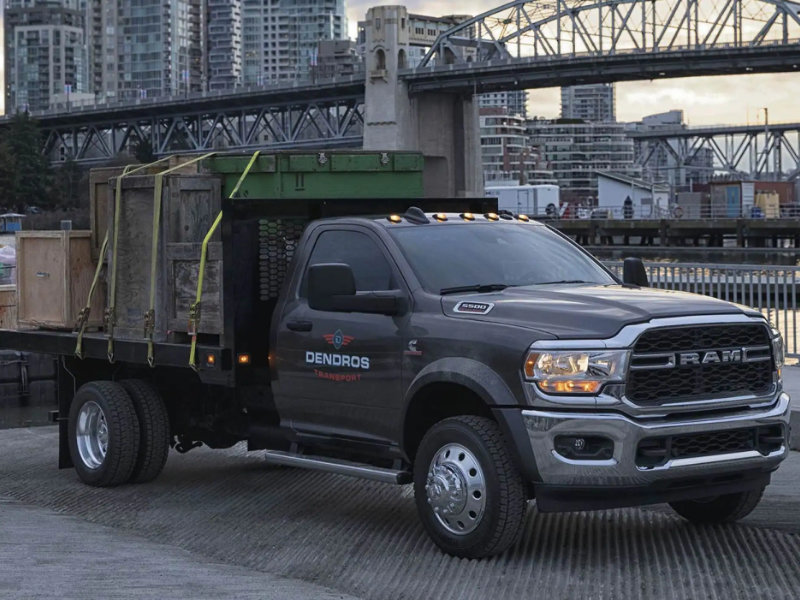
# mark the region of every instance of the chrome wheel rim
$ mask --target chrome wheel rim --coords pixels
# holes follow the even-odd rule
[[[486,505],[486,485],[484,473],[479,462],[470,450],[459,444],[452,443],[444,446],[436,453],[430,464],[425,488],[427,500],[433,511],[435,517],[442,527],[451,533],[458,535],[467,535],[477,528],[483,517]]]
[[[89,401],[81,407],[77,419],[76,435],[78,452],[82,461],[87,468],[92,469],[100,468],[104,462],[108,450],[109,432],[105,415],[101,407],[95,401]]]

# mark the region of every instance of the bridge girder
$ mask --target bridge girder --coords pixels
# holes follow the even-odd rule
[[[298,101],[275,106],[236,106],[211,110],[197,110],[187,106],[187,111],[155,116],[131,116],[97,122],[42,122],[45,140],[43,151],[54,163],[69,158],[81,163],[103,162],[125,153],[132,154],[139,143],[147,142],[157,156],[175,153],[189,154],[217,150],[283,149],[309,147],[321,148],[344,147],[361,147],[364,122],[364,97],[359,95],[333,100]]]
[[[783,0],[578,0],[528,1],[518,0],[509,2],[466,21],[441,34],[424,58],[420,67],[476,63],[498,60],[591,56],[596,57],[635,52],[664,52],[749,47],[800,42],[800,4]]]
[[[672,164],[666,166],[667,170],[681,171],[685,174],[700,170],[705,179],[715,171],[735,175],[745,175],[755,179],[772,178],[795,180],[800,177],[800,123],[771,126],[767,125],[725,128],[713,127],[697,129],[678,129],[639,133],[632,135],[636,146],[640,167],[656,169],[656,165],[663,166],[663,155],[669,155]],[[712,173],[705,172],[707,167],[697,160],[703,152],[713,157]],[[672,177],[673,173],[661,174]]]

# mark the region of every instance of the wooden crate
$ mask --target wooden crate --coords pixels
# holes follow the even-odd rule
[[[114,185],[112,180],[122,175],[125,166],[93,168],[90,172],[89,180],[90,218],[92,259],[97,260],[108,226],[109,207],[113,206],[114,198],[112,192]],[[141,174],[153,174],[176,167],[189,160],[196,158],[189,156],[172,156],[167,160],[144,170]],[[182,167],[174,172],[178,174],[196,174],[199,166],[195,163],[190,165]]]
[[[91,240],[91,250],[93,260],[98,260],[100,251],[107,229],[110,186],[110,180],[120,175],[124,167],[108,167],[106,168],[95,168],[90,171],[89,184],[90,214]]]
[[[217,177],[205,175],[169,175],[164,178],[157,264],[154,341],[167,341],[172,333],[186,333],[188,329],[189,309],[195,298],[199,266],[201,243],[221,208],[220,181]],[[142,339],[144,335],[144,319],[150,305],[151,263],[153,232],[154,176],[132,176],[122,179],[122,196],[119,233],[117,243],[117,275],[115,336],[121,339]],[[219,230],[212,239],[206,269],[200,326],[198,332],[206,334],[222,334],[221,246]],[[113,203],[108,212],[108,228],[113,233]],[[109,266],[107,280],[110,294],[111,270]],[[113,234],[109,242],[109,252],[113,243]]]
[[[17,292],[15,284],[7,284],[5,285],[0,285],[0,329],[11,330],[16,330],[18,325],[17,322]]]
[[[26,231],[16,233],[17,267],[17,313],[19,325],[58,329],[73,329],[80,311],[86,304],[96,265],[91,257],[91,239],[89,231]],[[87,327],[95,328],[102,326],[103,306],[102,290],[96,290]]]

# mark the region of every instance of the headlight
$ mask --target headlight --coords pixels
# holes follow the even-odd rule
[[[783,367],[785,362],[785,352],[783,339],[779,331],[773,327],[772,330],[772,348],[776,369],[780,371]]]
[[[541,351],[533,350],[527,355],[523,370],[527,379],[535,382],[543,392],[551,394],[597,394],[605,383],[623,381],[627,368],[629,352],[625,350],[563,351]]]

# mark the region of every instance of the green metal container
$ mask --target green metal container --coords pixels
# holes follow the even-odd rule
[[[266,154],[260,155],[240,188],[239,197],[246,198],[281,199],[394,198],[423,198],[423,157],[420,153],[402,152],[370,152],[320,151]],[[251,158],[251,154],[224,155],[207,159],[204,164],[204,168],[223,177],[223,196],[228,197]]]

